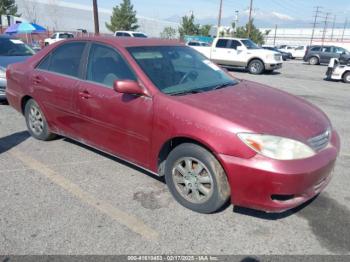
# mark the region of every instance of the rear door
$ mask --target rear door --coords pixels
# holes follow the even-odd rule
[[[229,58],[232,53],[232,49],[230,47],[230,42],[232,42],[228,39],[218,39],[215,46],[212,47],[211,55],[211,59],[215,62],[219,64],[226,65],[230,65],[233,64],[229,62]]]
[[[81,61],[84,50],[86,46],[86,42],[72,42],[62,44],[47,55],[38,65],[30,77],[31,84],[34,91],[34,97],[43,109],[48,122],[55,132],[62,134],[66,134],[69,136],[75,136],[74,128],[74,124],[76,120],[73,104],[73,96],[78,86],[80,75],[81,77]]]
[[[333,47],[331,46],[325,46],[321,48],[320,58],[320,62],[323,63],[327,63],[327,64],[329,63],[331,58],[335,57],[333,51]]]
[[[118,51],[111,47],[106,45],[96,43],[91,45],[87,61],[85,80],[80,83],[76,93],[75,99],[80,120],[77,124],[82,133],[83,139],[93,146],[107,152],[118,156],[143,166],[149,166],[148,157],[151,146],[152,118],[153,118],[153,102],[152,98],[118,93],[113,89],[113,84],[115,80],[138,80],[131,68]]]

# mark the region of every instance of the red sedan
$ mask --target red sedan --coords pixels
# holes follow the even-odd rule
[[[176,200],[184,206],[197,212],[208,213],[218,211],[230,197],[232,204],[272,212],[280,212],[297,206],[318,194],[328,184],[340,147],[339,137],[325,114],[310,103],[281,91],[257,83],[235,79],[193,49],[176,42],[150,39],[82,38],[57,43],[45,49],[25,62],[11,65],[6,72],[8,80],[7,96],[9,104],[24,115],[30,134],[39,140],[49,140],[58,135],[65,136],[123,159],[165,178],[170,191]]]

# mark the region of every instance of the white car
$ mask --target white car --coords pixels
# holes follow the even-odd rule
[[[44,40],[44,45],[47,46],[54,43],[67,39],[74,38],[74,35],[72,33],[62,32],[56,32],[58,33],[54,33],[51,37]]]
[[[223,66],[232,67],[245,67],[252,74],[261,74],[265,71],[271,72],[282,67],[283,60],[281,54],[274,51],[263,49],[255,44],[254,42],[249,39],[222,37],[215,39],[211,47],[195,46],[190,47],[198,51],[214,62]]]
[[[291,55],[292,53],[293,58],[300,59],[302,59],[305,55],[307,48],[307,46],[305,45],[301,46],[299,46],[294,49],[295,50],[290,51]]]
[[[116,31],[114,35],[117,37],[133,37],[144,38],[148,38],[148,36],[144,33],[140,32],[128,31]]]

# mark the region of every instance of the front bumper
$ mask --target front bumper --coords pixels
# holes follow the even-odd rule
[[[6,99],[6,95],[5,91],[6,85],[6,79],[2,78],[0,78],[0,100],[2,100]]]
[[[312,198],[322,191],[330,181],[332,172],[340,147],[339,135],[333,131],[331,140],[327,148],[323,149],[313,157],[306,159],[299,160],[281,161],[266,158],[258,154],[250,159],[245,159],[224,155],[219,155],[219,158],[223,164],[228,176],[231,189],[231,201],[234,205],[246,207],[269,212],[282,212],[298,206]]]
[[[265,65],[265,69],[268,70],[276,70],[282,68],[282,63],[266,63]]]

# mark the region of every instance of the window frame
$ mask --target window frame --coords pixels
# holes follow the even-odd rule
[[[82,80],[83,72],[84,65],[83,64],[85,59],[84,58],[86,53],[86,49],[88,48],[89,43],[88,41],[84,41],[78,40],[80,41],[68,41],[70,42],[65,41],[63,42],[59,45],[51,50],[43,57],[40,60],[35,66],[35,70],[41,71],[60,76],[67,77],[73,79],[75,79]],[[78,72],[78,76],[74,76],[60,73],[58,72],[52,71],[45,69],[39,68],[42,63],[48,58],[49,60],[49,68],[50,66],[53,53],[57,51],[60,48],[65,45],[71,44],[75,44],[73,43],[81,43],[85,44],[85,46],[82,53],[82,57],[80,59],[79,67]]]
[[[85,50],[85,53],[83,53],[84,58],[83,56],[82,64],[83,62],[82,70],[81,81],[100,86],[109,89],[113,89],[113,87],[111,87],[102,83],[97,82],[93,81],[87,79],[88,61],[89,63],[90,53],[90,49],[91,51],[93,44],[98,45],[106,47],[111,49],[117,53],[125,63],[134,76],[137,82],[140,83],[140,80],[137,74],[128,61],[124,56],[120,50],[111,45],[102,42],[94,41],[89,41]]]

